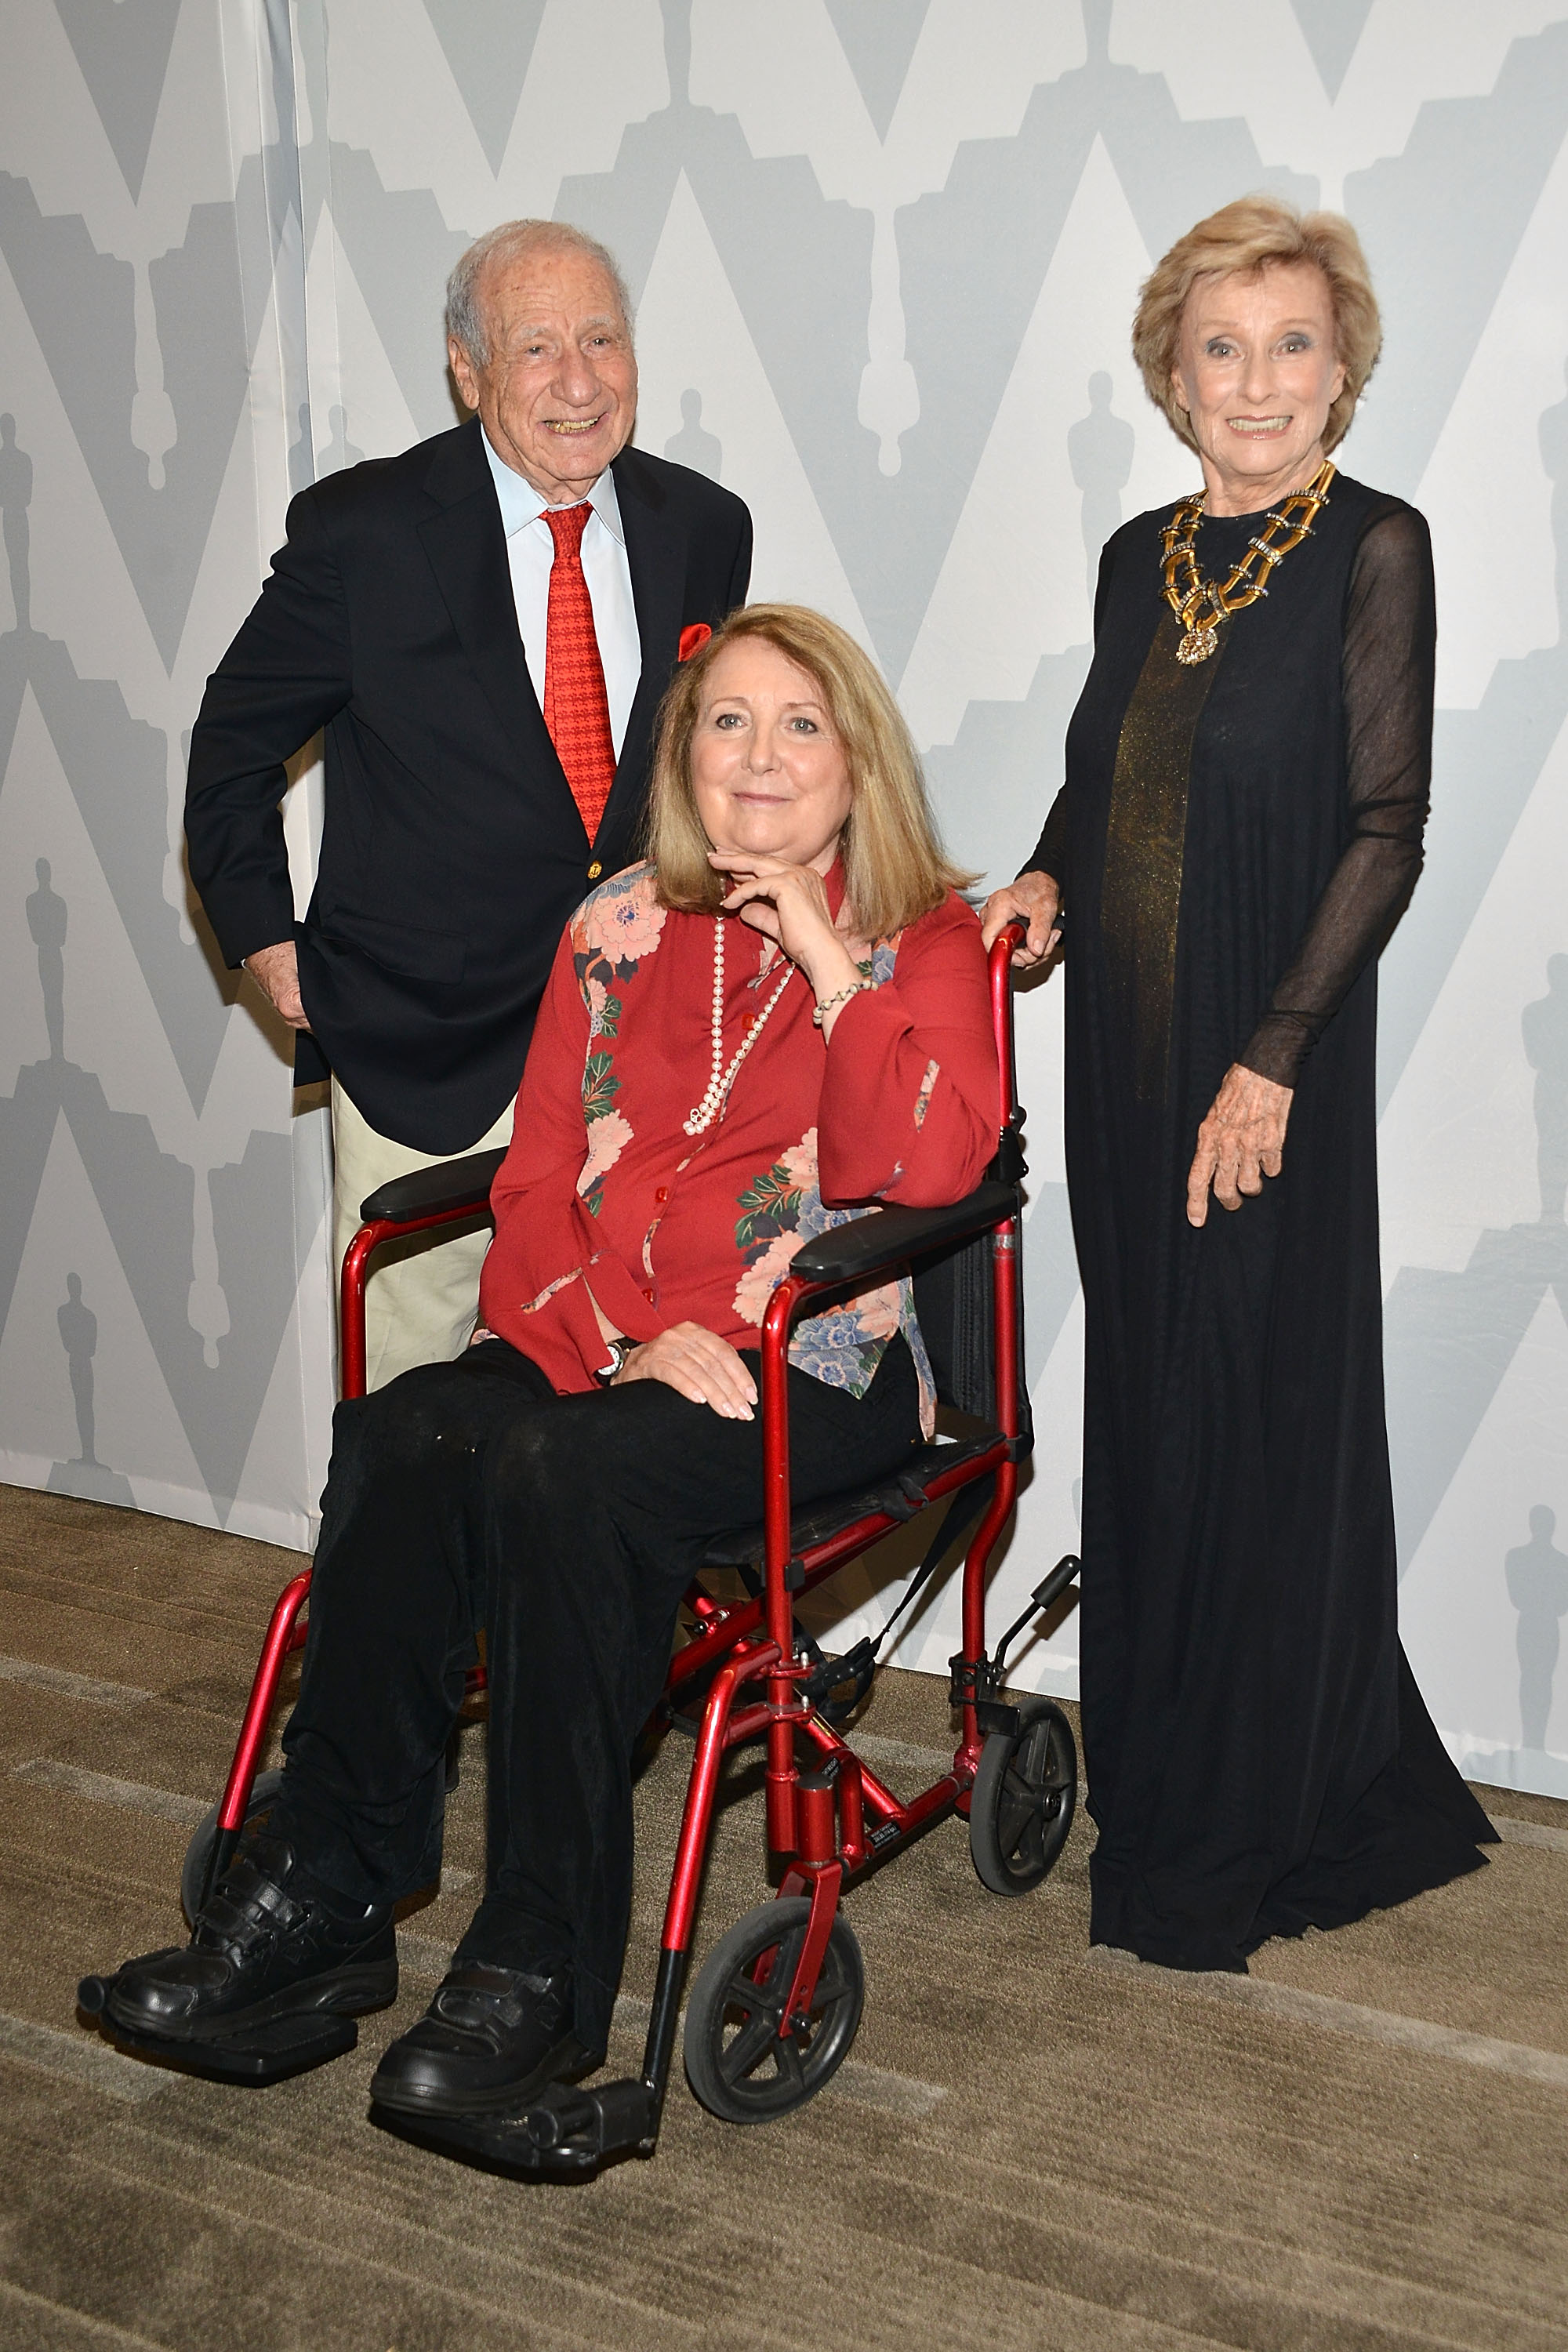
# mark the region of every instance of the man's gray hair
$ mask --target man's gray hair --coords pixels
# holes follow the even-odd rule
[[[502,223],[478,239],[459,258],[447,282],[445,329],[476,367],[488,364],[490,355],[479,286],[489,265],[522,259],[534,251],[572,250],[602,268],[612,288],[628,334],[633,326],[633,310],[626,282],[616,261],[605,247],[569,223],[527,218]]]

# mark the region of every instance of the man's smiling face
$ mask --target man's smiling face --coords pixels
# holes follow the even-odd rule
[[[491,264],[476,290],[487,333],[489,357],[479,365],[453,340],[448,346],[453,373],[464,403],[479,412],[494,451],[552,505],[570,503],[584,496],[629,439],[636,415],[637,376],[631,335],[611,280],[593,257],[569,246],[546,246]]]

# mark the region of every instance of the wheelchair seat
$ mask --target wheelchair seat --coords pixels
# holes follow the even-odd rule
[[[829,1540],[852,1523],[879,1515],[896,1522],[907,1521],[930,1504],[927,1482],[956,1469],[995,1449],[1001,1434],[994,1432],[963,1440],[933,1443],[913,1449],[907,1465],[894,1478],[868,1488],[846,1490],[791,1517],[791,1549],[797,1556]],[[719,1535],[705,1549],[701,1565],[709,1569],[761,1565],[765,1556],[766,1529],[761,1522]]]

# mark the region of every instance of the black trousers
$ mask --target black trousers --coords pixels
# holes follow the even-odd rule
[[[763,1516],[762,1423],[728,1421],[655,1381],[562,1398],[529,1358],[493,1339],[447,1363],[414,1369],[375,1394],[339,1405],[314,1571],[300,1696],[284,1738],[288,1769],[273,1818],[308,1869],[356,1902],[389,1903],[432,1881],[441,1860],[445,1749],[483,1626],[489,1693],[487,1886],[458,1957],[517,1968],[566,1963],[574,1969],[580,2039],[602,2049],[619,1978],[631,1901],[631,1759],[637,1737],[662,1687],[679,1599],[713,1535]],[[908,1348],[895,1339],[863,1400],[790,1370],[793,1494],[797,1506],[888,1475],[919,1441],[917,1386]]]

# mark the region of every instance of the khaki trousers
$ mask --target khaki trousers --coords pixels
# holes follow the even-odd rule
[[[479,1270],[491,1235],[488,1225],[449,1239],[450,1227],[387,1244],[374,1256],[366,1286],[366,1389],[378,1390],[415,1365],[452,1360],[463,1352],[476,1324]],[[334,1158],[333,1232],[335,1268],[340,1276],[343,1256],[361,1222],[360,1204],[375,1188],[396,1177],[464,1154],[426,1155],[384,1137],[372,1128],[334,1078],[331,1104]],[[467,1148],[475,1151],[510,1143],[514,1108],[510,1104],[491,1129]]]

